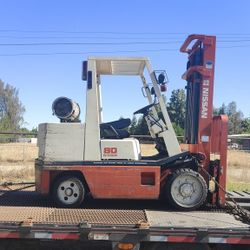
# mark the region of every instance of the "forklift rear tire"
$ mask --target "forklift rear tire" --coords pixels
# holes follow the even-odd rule
[[[183,169],[178,169],[172,174],[170,176],[167,180],[166,187],[166,197],[171,205],[179,210],[186,210],[184,211],[194,210],[200,207],[206,201],[208,190],[207,185],[203,177],[199,173],[187,168],[187,169],[181,168]]]
[[[63,175],[56,180],[53,186],[53,190],[52,191],[53,197],[56,203],[59,207],[68,208],[74,208],[79,207],[82,203],[84,199],[85,195],[85,190],[83,182],[77,177],[76,176],[68,175]]]

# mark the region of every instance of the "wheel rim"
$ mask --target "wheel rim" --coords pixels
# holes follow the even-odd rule
[[[203,186],[201,181],[200,180],[198,174],[196,177],[191,175],[186,174],[182,174],[182,175],[176,177],[171,186],[171,195],[173,199],[179,206],[187,208],[191,208],[199,204],[202,199],[204,190],[203,191]]]
[[[73,179],[69,179],[69,180],[64,181],[58,186],[57,193],[59,200],[65,204],[68,205],[76,203],[80,198],[82,191],[80,186],[78,182]]]

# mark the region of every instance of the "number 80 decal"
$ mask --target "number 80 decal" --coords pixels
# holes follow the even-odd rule
[[[111,155],[116,155],[117,153],[117,148],[115,147],[105,147],[103,151],[105,155],[106,154]]]

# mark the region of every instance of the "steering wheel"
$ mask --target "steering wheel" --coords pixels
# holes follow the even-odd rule
[[[134,115],[139,114],[147,115],[146,114],[150,111],[148,110],[156,104],[153,103],[151,104],[150,104],[138,110],[133,113]]]

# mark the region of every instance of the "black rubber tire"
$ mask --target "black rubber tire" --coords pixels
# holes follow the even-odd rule
[[[180,168],[182,169],[178,169],[170,175],[167,179],[165,187],[165,197],[169,204],[178,210],[189,211],[195,210],[202,206],[206,200],[208,191],[208,188],[206,183],[204,179],[199,173],[192,170],[188,168]],[[185,176],[190,176],[195,177],[195,179],[199,181],[201,185],[201,196],[197,202],[192,206],[189,207],[183,206],[177,202],[174,198],[171,193],[171,189],[174,181],[181,175]]]
[[[57,205],[58,206],[64,208],[75,208],[80,207],[81,203],[82,204],[85,197],[85,188],[83,183],[82,180],[75,176],[71,175],[65,174],[56,179],[56,180],[53,185],[52,190],[52,194],[53,198]],[[62,183],[66,181],[68,181],[73,183],[76,184],[79,189],[79,193],[78,198],[74,203],[68,204],[62,201],[59,196],[58,193],[58,189],[61,184]]]

